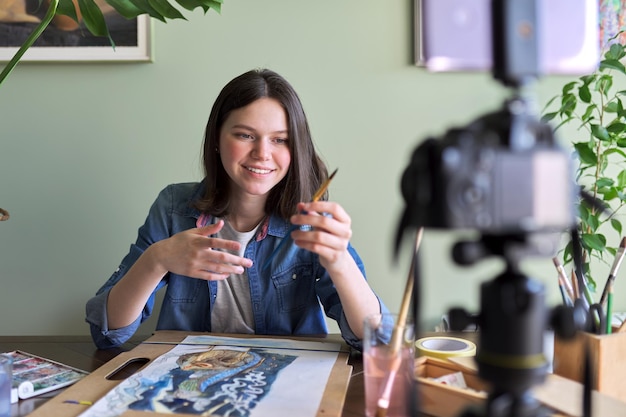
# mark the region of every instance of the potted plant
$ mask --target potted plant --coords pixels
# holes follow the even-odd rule
[[[565,84],[560,93],[548,101],[543,112],[543,121],[557,121],[556,130],[568,124],[574,126],[584,134],[573,139],[572,143],[578,162],[576,170],[576,180],[582,190],[606,207],[608,215],[581,198],[578,204],[578,212],[583,252],[583,271],[591,288],[596,288],[596,282],[590,270],[590,262],[593,258],[608,265],[615,257],[624,229],[622,220],[617,216],[626,203],[626,103],[626,89],[618,89],[617,84],[626,85],[626,68],[621,61],[626,55],[626,45],[617,41],[619,34],[612,38],[604,52],[597,70]],[[570,241],[563,250],[563,264],[573,262],[572,245]]]

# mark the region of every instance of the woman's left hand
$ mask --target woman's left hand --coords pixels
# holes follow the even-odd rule
[[[313,230],[305,231],[298,229],[292,232],[291,236],[297,246],[318,254],[322,265],[328,270],[332,269],[340,260],[352,259],[347,250],[348,245],[352,235],[351,224],[351,218],[338,203],[326,201],[317,201],[319,202],[299,203],[297,207],[299,214],[293,215],[290,220],[295,225],[311,225]]]

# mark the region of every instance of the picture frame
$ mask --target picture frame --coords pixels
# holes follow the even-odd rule
[[[147,62],[153,62],[152,43],[152,30],[150,17],[146,14],[130,20],[122,17],[113,10],[105,14],[105,19],[115,46],[114,48],[107,37],[96,37],[83,27],[64,32],[56,28],[52,24],[45,30],[40,39],[44,38],[48,31],[55,32],[43,47],[36,43],[28,49],[22,58],[21,62]],[[14,55],[24,41],[20,39],[10,46],[0,45],[0,62],[8,62]],[[61,36],[72,37],[71,41],[64,45],[55,43]],[[27,26],[23,23],[15,23],[17,29],[30,32],[32,28]],[[6,27],[2,32],[7,32],[6,28],[12,25],[5,22],[0,22]]]
[[[421,67],[425,67],[424,48],[423,42],[422,7],[422,0],[414,0],[413,5],[413,57],[414,65]]]
[[[599,0],[599,34],[601,47],[605,47],[609,42],[609,40],[615,38],[616,41],[622,44],[626,44],[626,21],[626,14],[624,11],[626,7],[626,0]]]
[[[598,39],[600,47],[604,47],[609,43],[609,39],[616,37],[618,42],[626,45],[626,0],[596,0],[598,8]],[[423,6],[424,0],[413,0],[413,64],[419,67],[426,67],[426,61],[424,53],[423,10]],[[459,2],[459,4],[470,9],[474,12],[477,10],[485,10],[488,6],[488,0],[480,0],[473,3]]]

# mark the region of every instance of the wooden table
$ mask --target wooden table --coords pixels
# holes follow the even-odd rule
[[[122,352],[131,350],[149,336],[136,336],[119,348],[104,350],[97,350],[89,336],[0,336],[0,352],[6,352],[16,350],[21,350],[35,355],[40,356],[91,372],[98,368]],[[364,394],[362,357],[360,353],[355,352],[350,355],[349,363],[353,366],[353,372],[349,386],[342,416],[347,417],[361,417],[365,416],[364,407]],[[32,412],[35,408],[60,392],[54,391],[33,398],[22,400],[12,405],[11,417],[23,417]]]
[[[134,336],[130,341],[118,348],[103,350],[97,350],[89,336],[0,336],[0,352],[20,350],[91,372],[98,368],[121,353],[132,349],[150,336]],[[365,417],[365,400],[363,370],[362,356],[360,352],[353,351],[350,355],[348,364],[352,365],[353,370],[348,388],[342,413],[342,417]],[[12,405],[12,417],[20,417],[25,416],[32,412],[35,408],[60,392],[59,390],[17,402]],[[332,334],[326,338],[333,340],[341,340],[340,336]],[[472,334],[468,339],[475,339]],[[134,370],[129,369],[129,376]]]
[[[147,336],[140,336],[134,337],[120,348],[104,350],[98,350],[89,336],[0,336],[0,352],[7,352],[15,350],[20,350],[91,372],[110,360],[122,352],[130,350],[147,338]],[[22,400],[12,405],[11,417],[20,417],[25,416],[31,412],[39,405],[60,392],[59,390],[28,399]]]

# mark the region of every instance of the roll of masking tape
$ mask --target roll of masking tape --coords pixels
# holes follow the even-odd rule
[[[420,356],[428,356],[441,359],[445,359],[453,357],[461,357],[474,356],[476,353],[476,345],[470,341],[459,338],[451,337],[438,336],[436,337],[427,337],[419,339],[415,342],[416,348]]]

